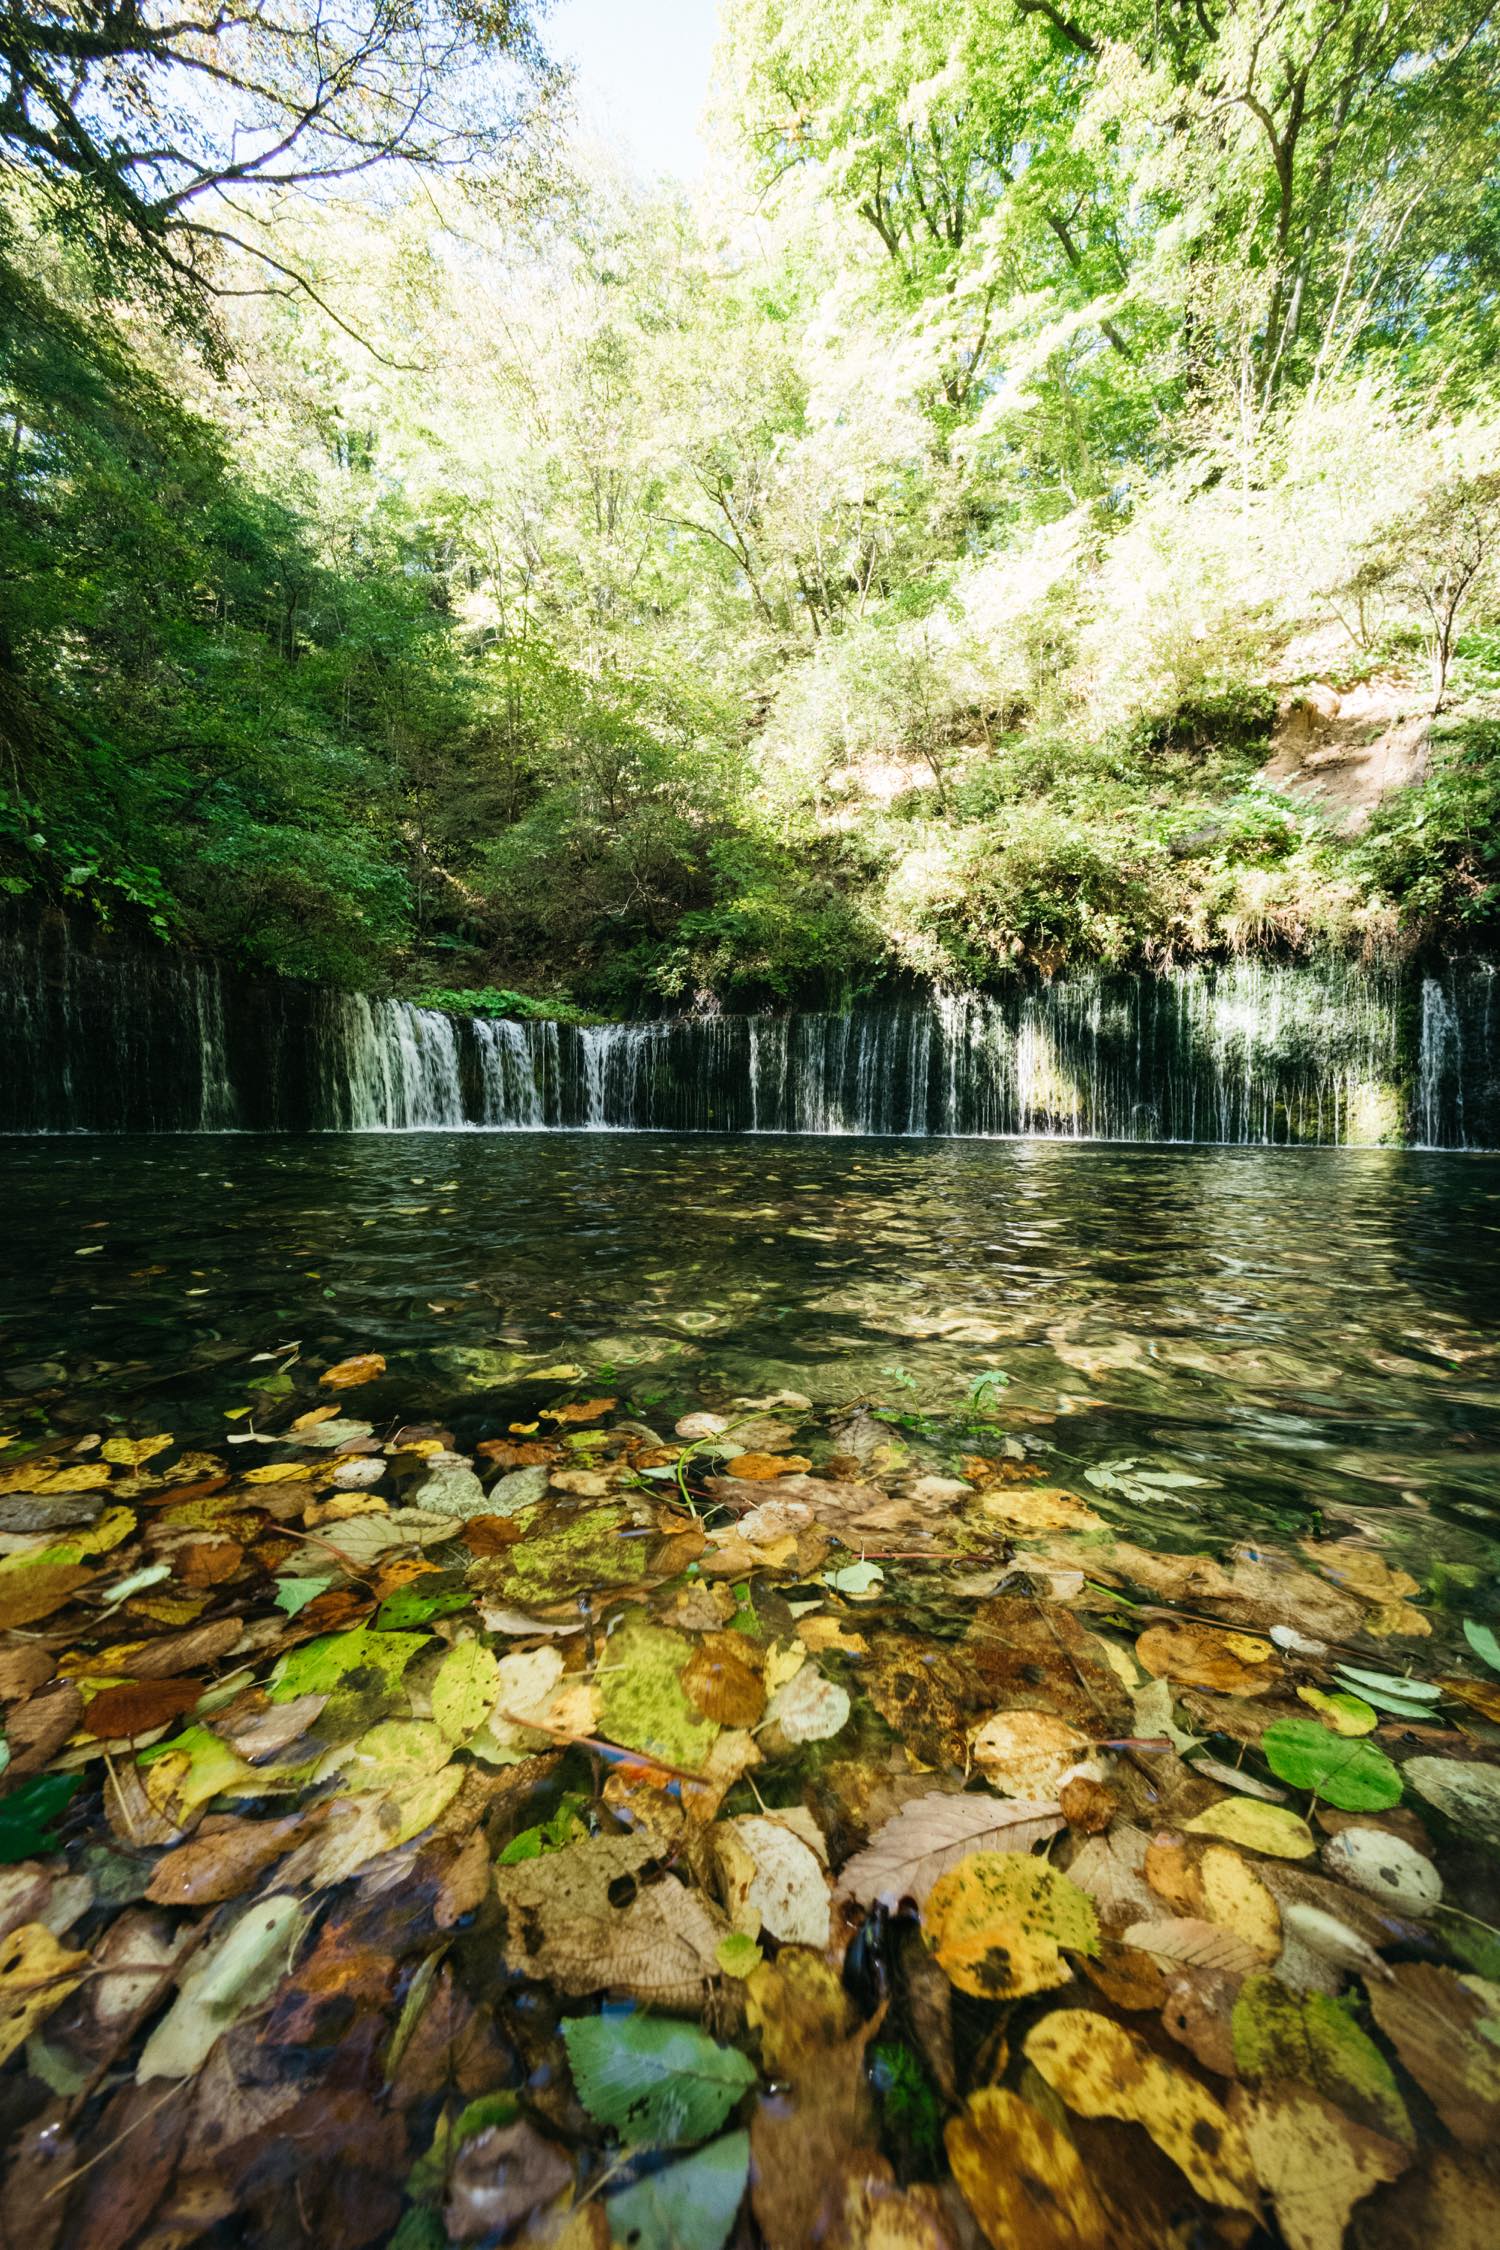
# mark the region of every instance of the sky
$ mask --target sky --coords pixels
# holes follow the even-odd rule
[[[651,178],[665,171],[685,181],[698,177],[708,154],[697,130],[705,103],[717,18],[716,0],[555,0],[542,19],[542,39],[552,54],[576,67],[578,100],[584,124],[611,142],[623,145],[643,173]]]

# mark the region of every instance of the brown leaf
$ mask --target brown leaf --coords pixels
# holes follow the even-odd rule
[[[1190,1624],[1163,1624],[1150,1627],[1137,1639],[1135,1652],[1140,1662],[1154,1677],[1166,1677],[1176,1684],[1242,1696],[1260,1696],[1272,1688],[1281,1676],[1281,1666],[1273,1656],[1258,1662],[1247,1662],[1228,1645],[1223,1636]]]
[[[1480,2159],[1441,2149],[1432,2151],[1422,2169],[1408,2173],[1391,2191],[1378,2194],[1354,2214],[1353,2238],[1358,2250],[1493,2250],[1500,2237],[1500,2186]]]
[[[1388,1979],[1367,1979],[1367,1991],[1376,2022],[1431,2101],[1455,2140],[1480,2152],[1493,2144],[1500,2107],[1500,2009],[1486,2005],[1487,1990],[1430,1962],[1395,1965]]]
[[[245,1629],[239,1618],[216,1619],[181,1631],[165,1634],[146,1644],[134,1645],[127,1665],[123,1664],[118,1669],[128,1669],[138,1681],[191,1673],[209,1665],[236,1647]]]
[[[1118,1800],[1112,1791],[1101,1782],[1084,1776],[1076,1776],[1062,1785],[1058,1800],[1069,1828],[1077,1834],[1096,1835],[1106,1833],[1118,1810]]]
[[[648,1886],[639,1873],[655,1854],[648,1838],[601,1835],[534,1860],[495,1870],[494,1885],[502,1916],[497,1933],[507,1966],[515,1973],[553,1982],[571,1996],[609,1990],[669,2009],[700,2008],[719,1978],[716,1951],[729,1926],[710,1902],[669,1875]]]
[[[905,1896],[922,1903],[939,1877],[975,1851],[1029,1851],[1034,1844],[1055,1835],[1064,1824],[1060,1806],[1053,1800],[1007,1801],[980,1794],[951,1794],[938,1790],[907,1803],[841,1871],[835,1896],[865,1904],[898,1904]]]
[[[145,1896],[156,1903],[173,1906],[194,1906],[221,1902],[241,1896],[263,1871],[283,1856],[313,1823],[317,1808],[310,1814],[297,1813],[280,1820],[235,1820],[216,1823],[213,1830],[166,1854],[155,1867]]]
[[[22,1642],[0,1650],[0,1702],[13,1702],[31,1696],[53,1676],[56,1666],[50,1651]]]
[[[597,1420],[615,1408],[616,1398],[608,1397],[568,1403],[556,1408],[543,1409],[539,1419],[560,1424],[582,1424]]]
[[[69,2250],[122,2250],[138,2240],[171,2180],[190,2115],[190,2104],[177,2087],[165,2103],[157,2086],[128,2086],[119,2091],[103,2110],[82,2153],[87,2167],[67,2206]]]
[[[245,1549],[235,1540],[222,1539],[192,1543],[178,1550],[175,1562],[176,1575],[187,1585],[197,1588],[216,1586],[233,1577],[243,1560]]]
[[[70,1681],[58,1681],[10,1712],[5,1725],[11,1753],[9,1773],[17,1778],[42,1770],[77,1728],[83,1711],[83,1700],[80,1690]]]
[[[692,1703],[708,1718],[734,1727],[753,1727],[760,1720],[766,1705],[766,1690],[756,1661],[759,1652],[745,1636],[732,1632],[712,1631],[705,1633],[681,1673],[681,1685]]]
[[[449,2239],[463,2243],[510,2232],[544,2205],[554,2202],[574,2181],[573,2163],[529,2123],[520,2121],[511,2125],[486,2128],[463,2142],[453,2163],[443,2218]]]
[[[89,1702],[82,1721],[85,1731],[102,1740],[130,1739],[162,1727],[195,1707],[203,1692],[202,1680],[166,1678],[124,1683],[104,1689]]]
[[[1205,2068],[1225,2078],[1232,2078],[1236,2072],[1232,2028],[1233,2006],[1242,1978],[1199,1968],[1181,1970],[1171,1976],[1161,2012],[1161,2024],[1168,2036],[1186,2048]]]
[[[792,1454],[780,1455],[762,1452],[747,1452],[735,1456],[724,1464],[724,1473],[727,1477],[755,1481],[767,1481],[789,1475],[806,1473],[812,1466],[807,1458]]]
[[[1116,2006],[1128,2012],[1160,2010],[1168,1997],[1166,1980],[1156,1962],[1147,1954],[1139,1952],[1115,1938],[1102,1938],[1098,1958],[1080,1957],[1080,1967],[1087,1980]]]

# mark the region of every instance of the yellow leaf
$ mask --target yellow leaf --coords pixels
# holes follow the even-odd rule
[[[1207,2201],[1255,2214],[1260,2210],[1254,2169],[1246,2139],[1217,2100],[1194,2077],[1153,2054],[1145,2042],[1104,2016],[1080,2008],[1054,2011],[1032,2030],[1024,2044],[1027,2058],[1068,2106],[1087,2118],[1106,2116],[1141,2125]]]
[[[1221,1844],[1211,1844],[1204,1853],[1197,1870],[1206,1918],[1240,1938],[1264,1961],[1274,1961],[1281,1949],[1281,1917],[1275,1897],[1253,1868],[1236,1852]]]
[[[330,1367],[321,1375],[322,1386],[340,1390],[359,1386],[370,1381],[385,1372],[387,1362],[381,1354],[369,1353],[354,1356]]]
[[[1369,1611],[1365,1619],[1365,1630],[1374,1637],[1428,1637],[1432,1630],[1430,1620],[1408,1602],[1399,1600],[1382,1604]]]
[[[1244,1662],[1253,1664],[1264,1662],[1273,1657],[1274,1648],[1272,1643],[1258,1636],[1238,1632],[1226,1631],[1221,1636],[1225,1647]]]
[[[289,1481],[308,1480],[317,1473],[320,1465],[295,1462],[273,1462],[245,1471],[242,1481],[252,1484],[266,1484]]]
[[[1060,1948],[1091,1954],[1098,1950],[1099,1932],[1094,1906],[1085,1893],[1048,1865],[1023,1853],[980,1852],[969,1854],[934,1883],[922,1912],[923,1927],[928,1943],[948,1977],[963,1990],[989,2000],[1012,1998],[1065,1984],[1073,1973]]]
[[[44,1493],[64,1493],[99,1489],[108,1485],[110,1479],[109,1468],[101,1463],[83,1464],[56,1471],[37,1480],[34,1489]]]
[[[122,1543],[135,1530],[136,1518],[133,1510],[123,1507],[106,1509],[91,1528],[71,1533],[66,1544],[79,1556],[106,1553]]]
[[[1312,1832],[1299,1816],[1286,1807],[1243,1797],[1230,1797],[1182,1824],[1188,1832],[1207,1835],[1274,1857],[1296,1859],[1311,1857],[1317,1848]]]
[[[944,2138],[953,2175],[986,2240],[997,2250],[1093,2250],[1106,2239],[1106,2221],[1074,2146],[1054,2124],[1017,2095],[988,2086],[971,2096],[964,2113],[949,2121]]]
[[[1312,1687],[1299,1686],[1296,1691],[1300,1700],[1319,1713],[1338,1735],[1354,1737],[1372,1732],[1378,1723],[1378,1714],[1358,1697],[1348,1693],[1329,1694]]]
[[[170,1448],[175,1441],[171,1434],[161,1434],[139,1439],[113,1437],[106,1440],[101,1449],[104,1461],[135,1468]]]
[[[78,1987],[88,1963],[88,1954],[65,1949],[43,1923],[22,1923],[0,1943],[0,2064],[9,2059],[27,2041],[34,2029]]]

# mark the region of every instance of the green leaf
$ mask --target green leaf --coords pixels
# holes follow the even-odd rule
[[[741,2052],[718,2044],[694,2025],[670,2019],[631,2014],[566,2019],[563,2029],[579,2099],[598,2122],[615,2127],[630,2145],[688,2146],[716,2132],[757,2074]]]
[[[1441,1689],[1428,1683],[1406,1677],[1370,1671],[1347,1665],[1341,1665],[1336,1668],[1342,1677],[1358,1686],[1362,1690],[1383,1690],[1415,1703],[1437,1703],[1441,1697]]]
[[[303,1694],[331,1694],[355,1673],[374,1673],[386,1687],[398,1681],[407,1664],[430,1636],[377,1631],[363,1625],[340,1633],[322,1636],[284,1655],[277,1663],[267,1689],[272,1702],[287,1702]]]
[[[499,1691],[500,1667],[494,1655],[478,1640],[468,1640],[453,1647],[440,1666],[431,1690],[432,1719],[454,1743],[464,1741],[486,1722],[493,1711]]]
[[[466,1583],[447,1574],[432,1572],[396,1591],[381,1606],[374,1621],[378,1629],[401,1631],[425,1623],[432,1618],[455,1613],[472,1606],[474,1595]]]
[[[276,1606],[293,1618],[318,1595],[335,1582],[331,1575],[324,1577],[284,1577],[277,1580]]]
[[[1402,1794],[1401,1774],[1391,1761],[1369,1738],[1340,1737],[1314,1720],[1288,1719],[1275,1722],[1263,1735],[1260,1747],[1274,1773],[1294,1786],[1312,1791],[1326,1802],[1344,1810],[1381,1809],[1398,1803]]]
[[[53,1824],[82,1784],[81,1775],[49,1773],[22,1782],[0,1805],[0,1864],[10,1865],[56,1847]]]
[[[630,2244],[632,2250],[723,2250],[745,2191],[749,2165],[749,2136],[743,2130],[726,2135],[683,2161],[654,2174],[609,2199],[607,2207],[614,2241]]]
[[[1428,1721],[1432,1718],[1434,1709],[1432,1702],[1407,1696],[1399,1696],[1384,1688],[1371,1685],[1367,1678],[1358,1678],[1341,1670],[1339,1675],[1342,1683],[1350,1693],[1357,1693],[1360,1699],[1391,1715]]]
[[[1343,2003],[1323,1993],[1296,1993],[1271,1974],[1246,1977],[1234,2005],[1231,2025],[1235,2065],[1246,2081],[1293,2080],[1310,2086],[1361,2124],[1411,2147],[1414,2133],[1389,2064]]]
[[[698,1767],[721,1731],[692,1704],[681,1686],[681,1675],[692,1648],[681,1635],[649,1623],[638,1610],[611,1633],[599,1674],[601,1693],[601,1731],[611,1742],[645,1752],[691,1770]]]
[[[1465,1619],[1463,1623],[1464,1634],[1471,1648],[1492,1669],[1500,1673],[1500,1639],[1490,1627]]]

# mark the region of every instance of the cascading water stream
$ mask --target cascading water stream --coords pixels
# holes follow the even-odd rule
[[[1154,975],[1077,975],[987,994],[949,994],[846,1011],[593,1025],[462,1018],[397,1000],[234,979],[203,958],[95,951],[57,924],[9,940],[0,963],[0,1129],[13,1131],[558,1129],[1041,1137],[1086,1139],[1493,1147],[1500,1143],[1500,1052],[1492,1022],[1495,970],[1483,961],[1453,961],[1417,972],[1332,961],[1297,966],[1252,960]]]

